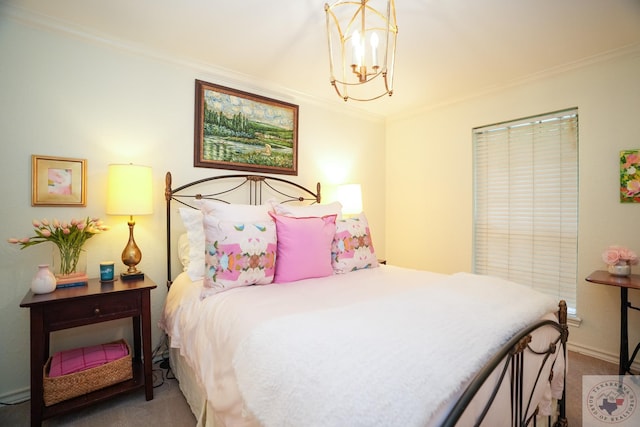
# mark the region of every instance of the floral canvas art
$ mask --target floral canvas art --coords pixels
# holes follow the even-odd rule
[[[640,150],[625,150],[620,152],[620,201],[623,203],[640,203]]]

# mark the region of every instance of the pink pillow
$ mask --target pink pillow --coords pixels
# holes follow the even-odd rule
[[[378,267],[378,263],[374,249],[370,230],[364,213],[360,213],[357,217],[336,221],[336,231],[332,245],[332,262],[333,268],[336,273],[345,273],[365,268],[373,268]]]
[[[331,262],[331,245],[335,232],[336,214],[319,217],[310,217],[296,218],[270,213],[276,222],[277,242],[276,268],[274,282],[278,283],[289,282],[308,278],[329,276],[333,274]]]
[[[122,358],[129,354],[128,347],[124,341],[117,342],[67,350],[56,353],[52,358],[49,375],[51,377],[56,377],[82,371],[102,365]]]

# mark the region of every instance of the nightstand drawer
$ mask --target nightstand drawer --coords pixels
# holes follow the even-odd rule
[[[50,304],[46,311],[43,313],[44,319],[44,323],[50,331],[105,321],[119,318],[135,316],[140,314],[141,300],[141,294],[138,292],[127,292],[110,295],[104,295],[77,299]]]

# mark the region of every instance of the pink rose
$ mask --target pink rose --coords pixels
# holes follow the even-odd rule
[[[640,181],[636,180],[631,180],[627,182],[626,190],[627,188],[627,196],[632,196],[637,194],[640,193]]]
[[[607,265],[614,265],[620,260],[620,256],[618,251],[615,247],[610,247],[602,254],[602,258]]]

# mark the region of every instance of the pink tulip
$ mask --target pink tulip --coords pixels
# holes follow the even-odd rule
[[[70,232],[69,228],[66,228],[66,227],[62,229],[63,234],[67,235],[70,234],[71,230]]]
[[[34,219],[32,222],[33,226],[36,228],[40,228],[41,224],[38,220]]]
[[[42,223],[44,226],[48,226],[49,225],[49,221],[47,219],[43,219],[42,222]]]
[[[19,242],[20,241],[16,238],[9,238],[7,241],[10,243],[15,244]]]
[[[43,229],[41,232],[41,234],[45,237],[50,237],[51,235],[51,231],[47,229]]]

